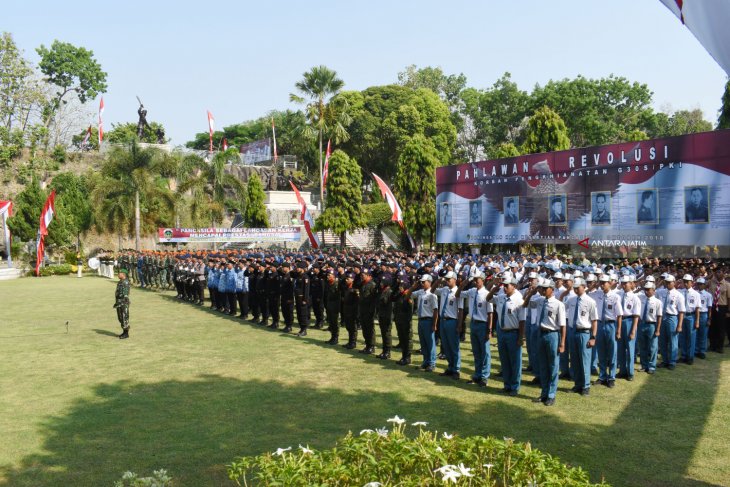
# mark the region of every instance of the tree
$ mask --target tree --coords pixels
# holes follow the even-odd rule
[[[312,68],[303,74],[303,79],[294,85],[301,95],[290,94],[290,100],[297,103],[306,104],[305,114],[311,125],[316,127],[319,143],[319,181],[322,181],[323,163],[323,138],[326,131],[334,136],[336,143],[347,140],[348,136],[346,128],[350,122],[346,104],[340,103],[327,103],[328,98],[338,93],[344,85],[343,81],[337,77],[337,73],[323,65]],[[320,196],[323,200],[323,186],[320,183]]]
[[[69,233],[77,237],[77,245],[80,246],[80,235],[88,231],[91,227],[93,220],[93,210],[88,187],[84,178],[69,172],[64,172],[56,175],[52,181],[50,187],[56,190],[57,196],[56,201],[60,203],[65,210],[66,218],[66,223]]]
[[[87,142],[86,149],[91,150],[99,150],[98,135],[98,127],[91,125],[91,134]],[[71,144],[78,149],[82,149],[81,145],[86,137],[88,131],[88,127],[72,137]]]
[[[180,183],[177,189],[179,195],[190,193],[190,213],[192,222],[209,224],[213,227],[222,222],[227,209],[238,209],[242,206],[245,189],[241,181],[231,174],[227,173],[225,169],[227,162],[230,158],[238,158],[238,152],[237,148],[231,148],[227,151],[215,153],[211,162],[207,163],[199,158],[191,158],[186,160],[186,165],[180,176]]]
[[[571,145],[566,126],[559,114],[547,107],[542,107],[534,112],[528,121],[525,130],[525,143],[524,141],[522,152],[526,154],[538,153],[556,151],[569,149]]]
[[[440,67],[429,67],[419,68],[415,65],[411,65],[406,67],[404,71],[398,73],[398,83],[403,86],[416,90],[422,88],[426,88],[438,95],[451,106],[458,104],[459,95],[466,86],[466,76],[462,73],[455,75],[445,75],[443,71]]]
[[[77,47],[71,44],[55,40],[49,49],[42,45],[36,50],[41,59],[39,66],[41,72],[46,76],[49,83],[59,88],[50,104],[46,120],[46,127],[50,123],[53,114],[57,111],[61,104],[65,103],[64,98],[70,93],[75,93],[82,105],[89,99],[93,99],[100,93],[105,93],[107,88],[106,79],[108,74],[103,71],[100,64],[94,59],[93,52],[82,47]]]
[[[722,99],[722,106],[719,112],[718,120],[717,129],[721,129],[730,128],[730,81],[729,79],[725,86],[725,90]]]
[[[343,150],[335,150],[330,157],[327,184],[328,189],[327,194],[326,208],[317,219],[315,225],[315,231],[328,229],[340,235],[340,244],[343,248],[346,244],[346,232],[362,227],[366,224],[362,209],[362,176],[360,168],[355,159],[349,157]]]
[[[520,151],[513,143],[509,142],[505,142],[496,146],[491,152],[491,157],[495,159],[516,157],[520,155]]]
[[[158,131],[162,131],[164,135],[164,126],[158,122],[151,122],[149,129],[145,128],[141,139],[137,137],[137,124],[132,122],[126,123],[112,124],[110,130],[104,134],[105,142],[116,144],[129,144],[134,140],[145,143],[156,144],[158,141]]]
[[[269,227],[268,215],[266,210],[265,201],[265,195],[261,180],[257,173],[253,173],[248,180],[245,196],[245,200],[244,221],[247,226],[253,228],[265,228]]]
[[[115,147],[102,167],[101,173],[103,178],[100,184],[95,188],[93,199],[96,206],[105,212],[99,216],[103,227],[120,221],[122,217],[129,215],[129,205],[133,205],[134,219],[135,249],[139,250],[142,226],[145,222],[145,230],[153,231],[155,224],[169,225],[175,204],[175,200],[167,185],[165,178],[175,176],[175,168],[171,166],[171,159],[162,157],[158,150],[150,148],[142,148],[134,141],[127,147]],[[120,207],[123,202],[127,208]],[[144,211],[144,222],[141,215]],[[119,202],[112,202],[116,198]]]
[[[439,164],[438,152],[432,141],[421,134],[417,134],[405,140],[403,149],[400,153],[394,184],[394,192],[403,210],[404,222],[418,245],[427,238],[432,244],[436,218],[434,201],[435,197],[435,171]]]
[[[0,38],[0,126],[4,127],[7,131],[11,131],[14,122],[22,122],[22,107],[27,103],[29,83],[33,74],[33,69],[29,62],[23,57],[22,52],[15,43],[11,33],[3,32]]]
[[[39,230],[41,212],[50,192],[42,190],[37,179],[33,178],[30,183],[19,193],[14,198],[14,205],[13,216],[8,219],[8,226],[13,236],[22,241],[32,241],[37,238]],[[63,246],[69,244],[71,236],[67,224],[67,209],[63,203],[56,198],[54,218],[48,229],[49,234],[45,237],[45,241],[48,246]]]

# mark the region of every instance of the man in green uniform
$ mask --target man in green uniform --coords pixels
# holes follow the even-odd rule
[[[118,275],[119,279],[115,293],[115,303],[113,307],[117,309],[117,316],[123,331],[118,337],[121,339],[129,338],[129,302],[130,284],[127,275],[127,269],[121,269]]]

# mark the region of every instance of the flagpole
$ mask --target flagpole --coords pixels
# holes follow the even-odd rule
[[[7,251],[7,257],[8,267],[11,268],[13,267],[12,260],[10,242],[9,234],[9,230],[7,226],[7,216],[4,212],[3,217],[3,227],[5,243]]]

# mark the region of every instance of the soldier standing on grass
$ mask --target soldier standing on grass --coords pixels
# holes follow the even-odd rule
[[[121,269],[118,275],[119,279],[115,292],[115,303],[113,307],[117,309],[117,316],[123,331],[118,337],[121,339],[129,338],[129,301],[130,285],[127,276],[128,271],[125,269]]]

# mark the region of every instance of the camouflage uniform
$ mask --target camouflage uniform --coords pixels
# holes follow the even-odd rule
[[[123,331],[123,333],[118,337],[123,338],[128,337],[129,325],[129,304],[130,284],[128,279],[120,279],[117,284],[115,295],[115,302],[114,307],[117,311],[117,316]]]

